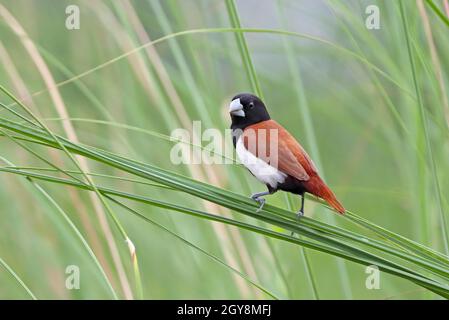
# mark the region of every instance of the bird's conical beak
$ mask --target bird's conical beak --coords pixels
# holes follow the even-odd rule
[[[241,117],[245,117],[245,113],[243,110],[243,106],[240,102],[240,100],[239,98],[234,100],[230,103],[229,110],[230,114],[233,115]]]

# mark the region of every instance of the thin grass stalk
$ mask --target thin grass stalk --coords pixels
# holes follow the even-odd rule
[[[369,69],[369,74],[383,98],[395,120],[406,135],[408,141],[418,155],[418,160],[423,162],[424,156],[414,141],[410,131],[407,127],[404,120],[399,112],[399,108],[395,106],[385,89],[376,73]],[[327,3],[331,11],[350,39],[352,44],[360,55],[365,56],[361,47],[350,30],[350,29],[343,20],[337,13],[334,7],[335,5],[341,12],[353,19],[349,23],[355,23],[357,17],[353,13],[350,9],[343,5],[336,2],[328,1]],[[368,31],[364,27],[360,26],[361,27],[352,29],[358,31],[362,39],[370,37],[372,33]],[[391,136],[389,140],[393,141],[401,139],[394,131],[390,130],[388,124],[384,126]],[[392,153],[401,154],[401,150],[397,148],[397,144],[392,144]],[[425,212],[423,207],[424,203],[421,198],[424,194],[424,192],[416,192],[421,195],[419,203],[421,206],[421,212]],[[378,47],[372,46],[370,51],[383,52]],[[420,224],[421,228],[426,232],[427,219],[424,223]],[[418,183],[420,189],[425,191],[425,187],[423,183]],[[378,42],[376,39],[370,39],[369,44]],[[387,62],[391,60],[388,56],[383,58]],[[426,235],[424,238],[426,244],[428,243]],[[357,224],[357,220],[353,220],[351,221]],[[408,171],[404,174],[408,175]]]
[[[141,81],[145,91],[149,93],[150,100],[153,101],[160,112],[168,129],[175,127],[179,127],[180,122],[184,128],[189,128],[190,124],[188,115],[182,106],[177,106],[175,113],[179,119],[173,120],[173,112],[170,114],[171,105],[166,101],[166,97],[161,93],[163,88],[159,86],[158,79],[151,71],[146,56],[138,54],[134,59],[130,59],[134,71]],[[117,34],[116,37],[118,42],[124,51],[133,46],[133,37],[128,34],[119,23],[108,7],[104,6],[94,6],[101,16],[106,15],[107,19],[105,22],[109,27],[111,22]],[[228,242],[229,236],[227,230],[221,225],[213,225],[217,234],[224,237],[225,241],[217,241],[222,248],[227,260],[234,265],[238,264],[232,252],[223,244]],[[189,167],[189,170],[194,178],[202,180],[207,179],[201,168]],[[249,296],[247,288],[239,277],[234,277],[237,285],[243,296]],[[129,28],[129,24],[126,18],[122,17],[121,21]],[[216,176],[215,172],[208,170],[209,177],[212,178]],[[204,206],[212,206],[214,205],[204,201]],[[152,59],[148,60],[154,64]],[[196,152],[194,156],[198,156]]]
[[[40,74],[48,89],[56,110],[61,117],[68,117],[68,113],[64,102],[53,77],[48,67],[33,42],[28,36],[26,32],[21,25],[9,11],[4,6],[0,5],[0,13],[6,22],[22,42],[30,57],[36,66]],[[103,209],[103,205],[107,213],[111,216],[118,227],[122,229],[119,223],[107,206],[107,203],[101,199],[101,195],[97,193],[97,198],[92,194],[90,195],[92,204],[94,207],[106,238],[125,294],[128,298],[132,298],[132,294],[127,276],[124,269],[118,250]],[[88,165],[83,158],[75,159],[70,153],[66,153],[69,159],[82,171],[89,171]],[[63,129],[71,140],[78,141],[78,138],[73,126],[70,122],[66,121],[63,124]],[[22,104],[18,104],[29,114],[44,128],[50,133],[49,128],[39,121],[29,108],[26,107]],[[2,86],[2,91],[9,96],[16,102],[19,101],[8,92],[7,93]],[[93,186],[93,181],[89,181],[90,177],[86,176],[84,178]]]
[[[36,183],[30,178],[28,179],[31,183],[44,197],[59,213],[70,227],[81,242],[99,270],[106,283],[108,288],[112,295],[113,299],[118,300],[118,297],[104,270],[100,264],[95,254],[81,233],[75,225],[64,211],[58,204],[40,185]]]
[[[177,41],[174,39],[168,42],[169,47],[179,69],[184,83],[188,89],[186,93],[192,99],[193,103],[192,105],[196,111],[198,115],[201,115],[201,120],[207,128],[213,126],[213,121],[205,102],[201,90],[198,88],[196,79],[193,75],[185,58],[184,54]],[[170,23],[159,1],[153,1],[149,0],[148,3],[155,14],[155,16],[165,34],[169,34],[173,33]],[[148,41],[144,41],[146,44]]]
[[[412,99],[416,100],[416,97],[403,85],[377,66],[365,58],[344,47],[338,45],[328,40],[306,34],[295,32],[282,30],[270,29],[246,28],[206,28],[202,29],[194,29],[182,31],[167,35],[137,47],[92,68],[73,77],[62,81],[56,84],[56,87],[61,87],[93,73],[142,50],[148,46],[152,46],[174,38],[187,35],[209,33],[233,33],[237,32],[252,33],[261,33],[282,35],[296,37],[318,42],[328,46],[336,50],[354,58],[372,69],[407,94]],[[42,94],[48,92],[48,88],[32,93],[32,96],[37,96]],[[16,105],[15,101],[12,105]]]
[[[253,89],[256,94],[263,100],[263,95],[259,81],[249,51],[244,35],[240,30],[235,33],[236,40],[246,73]],[[226,0],[226,6],[231,23],[231,26],[239,30],[241,29],[241,25],[237,10],[236,5],[234,0]]]
[[[103,204],[107,212],[112,219],[122,236],[128,244],[131,241],[128,236],[113,212],[110,209],[108,205],[104,200],[99,192],[96,188],[95,184],[91,178],[85,174],[85,170],[75,158],[51,131],[48,127],[35,116],[33,112],[22,103],[11,93],[7,89],[0,85],[0,90],[4,93],[19,105],[20,105],[22,109],[34,119],[39,125],[52,139],[64,152],[80,171],[83,172],[83,177],[87,180],[88,184],[92,186],[99,199]],[[134,266],[137,262],[137,257],[135,252],[130,252],[130,254],[133,259],[132,262]],[[140,280],[140,275],[135,275],[136,282],[139,278]],[[138,271],[138,268],[134,267],[134,271]],[[125,274],[125,278],[124,280],[128,281]],[[125,294],[127,291],[124,286]],[[120,264],[116,264],[116,266],[120,266]]]
[[[99,235],[95,231],[91,219],[89,218],[86,206],[81,200],[79,196],[73,189],[69,189],[69,195],[73,203],[77,208],[81,221],[94,250],[98,255],[99,260],[105,267],[105,272],[110,275],[112,274],[103,252],[102,246]],[[8,74],[17,92],[19,92],[21,97],[27,99],[27,102],[32,110],[36,110],[36,114],[41,117],[39,110],[36,106],[24,81],[20,75],[13,61],[6,50],[0,42],[0,59],[2,60]],[[62,158],[57,155],[53,152],[50,152],[50,156],[53,161],[57,163],[62,161]],[[0,103],[4,107],[9,110],[9,108]],[[77,86],[80,82],[76,82]],[[4,110],[1,108],[0,112]],[[10,112],[14,113],[11,109]]]
[[[185,85],[188,87],[186,94],[191,97],[194,102],[193,105],[198,115],[201,115],[202,123],[204,123],[205,127],[214,127],[209,109],[207,109],[203,96],[204,96],[196,84],[197,82],[193,76],[184,56],[186,50],[182,51],[175,38],[167,42],[178,66]],[[231,235],[230,239],[239,255],[241,262],[250,275],[256,276],[255,268],[250,256],[246,250],[242,250],[242,247],[246,247],[240,234],[235,229],[230,229]],[[158,1],[148,1],[156,15],[159,23],[166,34],[172,33],[172,28],[164,11],[161,5]],[[223,181],[219,176],[219,171],[215,175],[215,170],[209,167],[203,166],[206,177],[209,177],[209,181],[216,185],[223,185]],[[232,171],[228,181],[233,182]],[[200,148],[204,150],[202,146],[198,145],[193,149]],[[224,212],[227,215],[232,215],[232,213]],[[166,90],[168,95],[170,90]],[[222,231],[218,230],[216,231],[223,233]]]
[[[306,249],[302,246],[300,249],[300,256],[304,262],[306,276],[310,284],[312,295],[315,300],[319,300],[320,298],[317,286],[317,282],[315,281],[311,265],[311,262],[308,256]],[[290,196],[286,194],[285,196],[288,210],[292,210],[293,205],[292,204],[292,200]]]
[[[26,292],[33,300],[38,300],[37,298],[25,283],[9,265],[0,257],[0,264],[15,280]]]
[[[114,299],[119,299],[114,289],[98,259],[86,240],[76,226],[69,217],[64,211],[57,203],[40,185],[33,181],[30,177],[25,177],[44,197],[62,216],[69,226],[74,232],[81,242],[92,259],[95,264],[98,268],[108,287]],[[0,157],[1,160],[13,168],[17,168],[13,163],[2,157]],[[58,169],[55,170],[58,172],[63,172]],[[82,181],[78,181],[79,183],[83,183]]]
[[[302,124],[306,132],[306,138],[311,151],[311,155],[323,178],[325,177],[325,174],[322,165],[312,118],[307,99],[304,86],[302,80],[299,66],[295,59],[294,54],[289,41],[285,37],[282,39],[285,50],[290,73],[298,102],[298,106],[301,116]],[[343,295],[346,299],[350,299],[352,296],[352,291],[350,285],[350,281],[347,268],[343,260],[337,260],[336,262],[341,282]],[[281,23],[281,27],[285,29],[285,16],[280,8],[279,1],[277,1],[277,7],[278,19]],[[336,222],[334,216],[330,216],[326,219],[328,223],[333,224]],[[307,253],[303,252],[304,256],[308,261]],[[312,276],[312,281],[314,281]]]
[[[226,263],[217,257],[209,253],[203,249],[189,241],[172,231],[167,228],[144,215],[143,214],[119,201],[111,196],[105,195],[105,197],[112,201],[133,214],[155,226],[174,237],[203,254],[229,269],[263,292],[272,298],[278,301],[278,297],[272,293],[267,289],[255,282],[249,278],[244,274]]]
[[[154,69],[162,88],[165,92],[169,100],[171,105],[174,109],[174,114],[178,115],[181,124],[186,128],[190,128],[190,119],[188,115],[187,110],[172,82],[158,53],[152,46],[146,48],[147,57],[151,65]],[[232,235],[228,235],[228,230],[224,229],[217,229],[216,232],[233,242],[237,252],[240,256],[243,266],[253,277],[257,276],[253,264],[239,233],[236,229],[230,231]],[[130,20],[130,24],[129,28],[135,29],[137,35],[142,42],[149,42],[151,41],[133,7],[129,2],[124,2],[125,11]],[[215,185],[219,184],[220,180],[216,171],[211,167],[202,166],[202,172],[191,168],[192,174],[196,179],[202,179],[207,178]],[[206,118],[206,125],[209,126],[212,124],[209,112],[205,109],[204,103],[195,107],[202,118]],[[199,157],[198,149],[194,149],[194,156]],[[194,141],[197,140],[195,132],[192,132]],[[117,8],[117,13],[122,16],[120,8]],[[126,22],[126,16],[121,19]],[[220,244],[222,242],[218,240]],[[225,212],[224,214],[229,214]]]
[[[430,23],[424,4],[422,0],[417,0],[419,11],[424,24],[424,29],[431,57],[431,60],[434,67],[436,81],[438,85],[439,91],[440,96],[443,103],[442,107],[446,122],[446,126],[449,127],[449,105],[448,98],[441,66],[440,59],[439,59],[431,28]]]
[[[441,192],[439,180],[431,143],[428,128],[426,113],[423,103],[420,89],[417,80],[416,68],[413,54],[410,43],[409,37],[410,37],[407,18],[404,9],[402,0],[400,0],[399,3],[402,21],[403,22],[404,32],[406,38],[407,48],[411,69],[414,87],[416,93],[418,106],[421,119],[421,123],[425,137],[426,148],[430,166],[433,177],[434,186],[436,195],[441,223],[441,231],[443,239],[443,244],[446,254],[449,254],[449,239],[447,233],[448,226],[443,208]]]
[[[449,27],[449,19],[444,14],[437,6],[432,0],[426,0],[427,5],[431,8],[434,12],[441,20],[445,25]]]

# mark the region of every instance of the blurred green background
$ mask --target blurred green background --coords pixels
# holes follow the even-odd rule
[[[244,34],[265,102],[273,118],[283,125],[298,139],[313,158],[327,182],[347,208],[383,227],[445,253],[440,213],[447,216],[449,183],[448,103],[449,29],[424,1],[403,1],[410,28],[408,34],[416,65],[416,76],[424,108],[422,114],[417,101],[398,1],[353,1],[237,0],[235,4],[243,28],[288,30],[303,36],[291,36],[262,32]],[[55,132],[75,140],[186,175],[247,196],[265,189],[243,167],[234,165],[174,165],[168,160],[173,143],[154,134],[169,135],[176,128],[191,129],[192,121],[200,119],[203,129],[217,128],[223,131],[231,125],[226,106],[235,93],[254,91],[247,76],[234,33],[215,30],[232,27],[226,2],[221,0],[58,1],[46,0],[0,0],[0,83],[13,92]],[[382,273],[379,290],[367,290],[365,267],[236,228],[129,201],[130,206],[242,273],[283,299],[430,299],[436,296],[409,282]],[[56,207],[22,177],[0,172],[0,257],[40,299],[110,299],[111,295],[98,269]],[[267,299],[264,293],[203,252],[190,246],[165,230],[142,222],[117,205],[110,204],[136,248],[141,271],[144,299]],[[93,249],[120,298],[136,298],[132,268],[126,244],[93,194],[73,188],[39,181],[48,194],[72,220]],[[224,215],[235,213],[179,192],[103,177],[93,177],[98,184]],[[30,153],[4,137],[0,137],[0,157],[18,166],[49,167]],[[0,299],[30,298],[7,271],[0,267]],[[351,228],[344,219],[306,200],[306,215],[330,223]],[[71,170],[75,167],[59,152],[33,146],[34,150],[52,162]],[[80,267],[80,290],[67,290],[66,285],[66,267],[72,265]],[[68,5],[77,5],[80,11],[80,30],[68,30],[65,25]],[[367,5],[379,6],[380,29],[368,29],[365,24]],[[120,175],[112,169],[86,160],[87,171],[110,175]],[[280,192],[266,199],[271,204],[289,209],[288,197]],[[211,30],[166,38],[153,45],[142,45],[180,31],[207,28]],[[442,12],[449,15],[448,1],[434,1]],[[10,112],[1,109],[0,116],[13,119]],[[294,209],[299,207],[299,198],[291,197]],[[12,102],[3,94],[0,101],[8,105]]]

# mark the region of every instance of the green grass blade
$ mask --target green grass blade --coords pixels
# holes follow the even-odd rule
[[[142,219],[146,221],[174,237],[196,250],[229,269],[260,290],[272,298],[278,300],[278,297],[267,289],[258,284],[249,278],[244,274],[226,263],[217,257],[209,253],[203,249],[182,237],[176,233],[172,231],[160,224],[152,220],[141,213],[135,210],[110,196],[106,195],[105,197],[109,199],[123,208]]]
[[[297,223],[282,219],[276,219],[265,215],[259,218],[269,223],[272,223],[284,229],[298,233],[315,240],[319,241],[319,244],[292,237],[288,237],[278,233],[276,237],[285,240],[291,238],[297,240],[296,242],[311,248],[345,258],[349,260],[364,264],[374,264],[389,273],[402,276],[427,288],[440,294],[445,295],[445,290],[449,290],[449,286],[431,280],[408,268],[371,254],[366,251],[345,244],[334,238],[329,237],[325,234],[318,233],[301,225],[301,223]],[[205,218],[240,226],[252,230],[259,230],[260,228],[214,215],[157,200],[113,190],[106,188],[99,187],[100,192],[154,205]],[[90,186],[69,181],[65,179],[52,177],[13,169],[1,169],[0,171],[16,173],[26,176],[49,181],[71,185],[84,189],[91,190]],[[256,216],[252,210],[247,212],[241,208],[238,210],[251,216]]]

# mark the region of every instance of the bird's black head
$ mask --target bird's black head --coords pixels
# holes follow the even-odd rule
[[[262,121],[270,120],[270,117],[266,108],[266,107],[260,98],[252,94],[246,93],[242,93],[233,97],[229,107],[229,111],[231,116],[232,122],[231,129],[243,129],[249,126]]]

